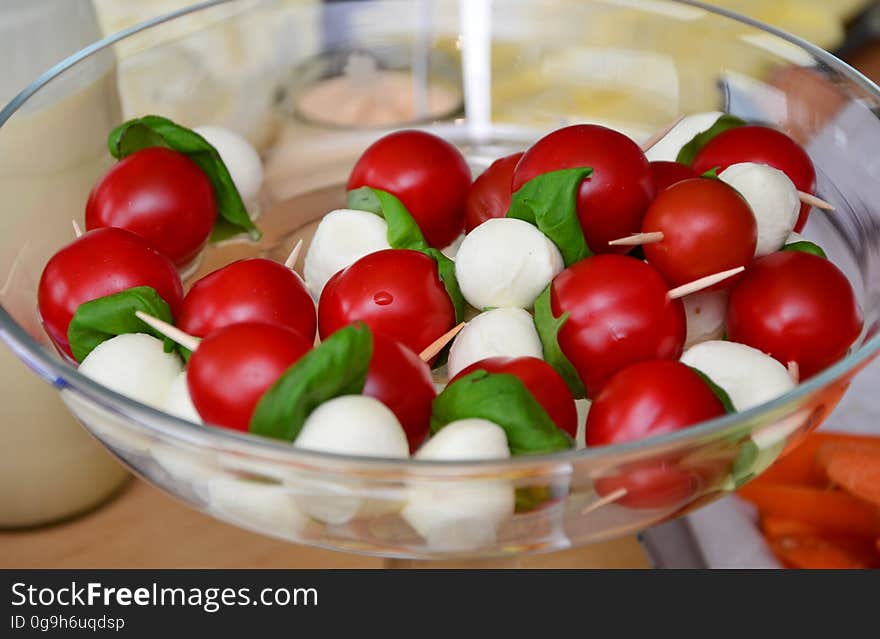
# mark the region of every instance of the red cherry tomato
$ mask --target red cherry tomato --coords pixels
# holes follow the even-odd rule
[[[514,171],[524,152],[519,152],[501,158],[493,162],[474,182],[469,189],[465,204],[465,232],[469,232],[489,219],[505,217],[510,206],[512,197],[512,183]]]
[[[173,316],[177,316],[181,309],[183,293],[181,281],[177,271],[171,262],[139,236],[122,229],[108,228],[90,231],[57,252],[48,262],[41,276],[38,291],[38,306],[46,332],[59,349],[72,356],[67,337],[68,326],[78,307],[83,303],[137,286],[150,286],[168,303]]]
[[[648,262],[660,272],[671,286],[675,287],[708,275],[749,264],[753,260],[757,239],[757,223],[750,206],[737,191],[720,180],[695,178],[677,183],[660,193],[649,208],[642,226],[642,232],[663,232],[663,241],[644,245],[643,249]],[[732,284],[735,278],[729,278],[714,287],[723,288]]]
[[[211,425],[247,432],[252,414],[260,398],[282,374],[311,348],[311,344],[297,332],[281,326],[256,322],[244,322],[223,327],[204,338],[190,358],[187,368],[187,382],[193,403],[200,416]]]
[[[699,174],[689,166],[678,162],[670,161],[651,161],[650,166],[655,194],[659,195],[662,191],[676,183],[692,178],[699,177]]]
[[[810,377],[843,357],[862,329],[862,316],[849,281],[835,265],[826,259],[800,251],[782,251],[757,259],[731,291],[727,317],[728,339],[749,345],[771,355],[782,363],[797,362],[802,379]]]
[[[595,479],[594,487],[597,494],[602,497],[614,494],[621,490],[625,491],[622,497],[615,499],[614,503],[636,509],[651,509],[668,508],[684,504],[702,488],[703,483],[698,473],[676,467],[674,463],[667,461],[641,462],[624,466],[617,475]]]
[[[367,255],[333,276],[326,285],[319,300],[318,313],[319,332],[322,340],[340,328],[356,321],[363,321],[372,330],[391,337],[418,353],[451,328],[455,321],[454,307],[440,279],[436,262],[420,252],[400,249],[387,249]]]
[[[212,184],[203,171],[185,155],[163,147],[151,147],[131,154],[114,165],[93,188],[86,206],[85,222],[88,229],[107,227],[123,228],[142,236],[177,265],[182,266],[192,261],[207,242],[216,220],[217,208]]]
[[[436,391],[429,366],[407,347],[384,335],[373,332],[373,352],[363,393],[380,401],[394,413],[400,422],[407,436],[411,452],[415,451],[423,442],[429,431],[432,402],[436,395]]]
[[[477,370],[483,370],[489,373],[509,374],[518,378],[541,405],[556,425],[574,438],[577,432],[577,413],[574,399],[562,377],[545,361],[532,357],[521,357],[515,358],[495,357],[481,360],[467,367],[457,374],[451,381],[455,380]]]
[[[722,171],[733,164],[750,162],[769,165],[785,173],[800,191],[812,193],[815,187],[815,168],[809,156],[801,146],[785,134],[769,127],[754,125],[748,125],[727,130],[714,138],[700,150],[693,162],[693,168],[700,174],[717,167]],[[802,203],[795,231],[802,230],[808,218],[810,207]]]
[[[587,166],[593,168],[593,174],[582,182],[578,196],[577,209],[579,218],[588,246],[595,253],[625,253],[629,248],[608,246],[609,241],[638,232],[644,214],[654,195],[653,181],[648,161],[639,147],[625,135],[599,125],[573,125],[553,132],[538,141],[524,154],[514,173],[513,192],[517,191],[528,181],[542,174],[553,171]]]
[[[317,323],[315,305],[302,280],[290,269],[274,261],[262,258],[251,258],[237,261],[212,272],[195,283],[185,298],[177,325],[188,334],[203,337],[224,326],[240,322],[253,321],[281,325],[295,330],[310,342],[314,341]]]
[[[725,414],[722,403],[699,375],[687,366],[677,361],[656,360],[637,363],[615,374],[593,400],[586,422],[585,437],[587,446],[602,446],[629,442],[676,431]]]
[[[560,347],[577,371],[591,398],[598,392],[612,374],[639,361],[658,359],[678,359],[682,352],[686,334],[685,312],[681,300],[670,300],[667,295],[667,285],[659,273],[646,263],[628,256],[598,255],[575,263],[557,276],[551,286],[551,307],[555,318],[569,312],[569,317],[560,330],[558,336]]]
[[[445,248],[463,231],[465,199],[471,183],[471,172],[461,153],[453,146],[437,136],[422,131],[406,130],[386,135],[368,147],[358,160],[349,178],[347,186],[349,190],[367,186],[389,192],[401,200],[418,224],[427,242],[435,248]]]

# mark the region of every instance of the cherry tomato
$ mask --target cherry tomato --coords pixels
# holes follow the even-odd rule
[[[658,270],[673,287],[716,273],[748,264],[753,260],[757,239],[757,223],[750,206],[736,190],[719,179],[694,178],[674,184],[658,195],[648,210],[642,226],[642,232],[663,232],[663,241],[644,245],[643,249],[648,262]],[[734,282],[736,278],[729,278],[712,288],[725,288]]]
[[[788,136],[772,128],[755,125],[747,125],[727,130],[714,138],[701,149],[694,160],[693,169],[700,174],[717,167],[722,171],[733,164],[748,162],[767,164],[785,173],[800,191],[812,193],[815,187],[815,168],[809,156],[803,148]],[[802,204],[799,217],[794,230],[801,231],[806,223],[810,210],[808,205]]]
[[[732,290],[727,315],[728,339],[746,344],[767,353],[782,363],[797,362],[802,380],[810,377],[843,357],[862,329],[862,315],[849,282],[844,274],[831,262],[821,257],[798,251],[780,251],[756,260]]]
[[[142,236],[178,266],[186,265],[194,259],[207,242],[216,220],[217,208],[212,184],[203,171],[185,155],[163,147],[151,147],[131,154],[114,165],[93,188],[86,206],[85,222],[88,229],[107,227],[123,228]]]
[[[702,488],[703,482],[697,473],[676,467],[674,463],[668,461],[640,462],[624,466],[617,475],[599,478],[594,481],[594,487],[597,494],[603,498],[622,490],[626,491],[622,497],[615,499],[614,503],[637,509],[649,509],[668,508],[683,504],[696,494]]]
[[[512,191],[517,191],[528,181],[544,173],[570,168],[593,167],[593,174],[582,182],[578,195],[577,212],[588,245],[594,253],[625,253],[629,248],[608,246],[609,241],[638,232],[645,212],[654,196],[653,182],[648,160],[637,144],[624,135],[602,126],[585,124],[571,126],[552,132],[534,144],[524,155],[515,170]]]
[[[551,307],[554,317],[570,313],[558,334],[559,345],[580,376],[590,397],[594,396],[613,373],[640,361],[658,359],[678,359],[682,352],[686,334],[685,312],[681,300],[670,300],[667,295],[667,284],[655,269],[641,261],[628,256],[598,255],[575,263],[557,276],[551,286]]]
[[[398,418],[407,436],[411,452],[415,451],[423,442],[429,431],[432,402],[436,395],[436,391],[429,366],[407,347],[380,333],[373,332],[373,350],[363,394],[377,399],[387,406]]]
[[[179,314],[182,304],[183,292],[180,278],[173,264],[141,237],[123,229],[108,228],[89,231],[57,252],[48,262],[41,276],[38,291],[38,306],[46,332],[58,348],[72,357],[67,336],[69,324],[78,307],[83,303],[137,286],[150,286],[167,302],[174,317]]]
[[[493,162],[474,182],[469,189],[465,204],[465,232],[469,232],[489,219],[505,217],[510,206],[512,197],[512,183],[514,171],[524,152],[517,152],[501,158]]]
[[[309,350],[312,344],[295,331],[281,326],[256,322],[244,322],[223,327],[204,338],[190,358],[187,368],[187,382],[193,403],[200,416],[211,425],[247,432],[252,414],[260,398],[284,372]]]
[[[517,377],[540,404],[558,427],[573,437],[577,435],[577,413],[574,399],[562,377],[546,362],[534,357],[521,357],[515,358],[495,357],[481,360],[467,367],[458,373],[452,381],[478,370],[483,370],[489,373],[509,374]]]
[[[397,340],[418,354],[453,326],[455,321],[454,307],[440,279],[436,262],[420,252],[400,249],[386,249],[368,255],[334,275],[327,283],[319,300],[318,311],[319,332],[322,339],[349,323],[362,320],[372,331],[382,333]]]
[[[281,325],[295,330],[310,342],[314,341],[317,323],[315,305],[302,280],[290,269],[274,261],[262,258],[251,258],[237,261],[212,272],[196,282],[186,296],[177,325],[187,333],[202,337],[224,326],[239,322],[254,321]]]
[[[689,166],[678,162],[670,161],[651,161],[650,166],[655,194],[658,195],[664,190],[670,186],[687,179],[699,177],[699,174]]]
[[[426,132],[411,130],[403,130],[386,135],[368,147],[358,160],[349,178],[347,186],[349,190],[367,186],[389,192],[401,200],[418,224],[427,242],[435,248],[445,248],[462,232],[466,196],[471,183],[471,172],[464,158],[456,148],[441,138]]]

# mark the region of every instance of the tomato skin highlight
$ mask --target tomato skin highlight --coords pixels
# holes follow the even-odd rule
[[[318,324],[320,337],[324,339],[337,330],[355,321],[363,321],[372,331],[385,334],[418,353],[451,328],[455,322],[454,307],[440,279],[436,262],[420,252],[403,249],[387,249],[367,255],[332,277],[323,290],[318,307]]]
[[[505,217],[510,207],[513,192],[512,187],[514,171],[524,152],[517,152],[495,160],[473,183],[469,189],[465,203],[465,232],[468,233],[488,219]]]
[[[405,130],[389,134],[374,142],[359,158],[349,177],[346,189],[351,190],[366,186],[386,191],[399,198],[418,224],[428,244],[441,249],[449,245],[462,232],[464,223],[465,199],[472,180],[470,169],[461,153],[448,142],[430,133],[413,130]]]
[[[436,395],[430,368],[416,353],[397,341],[380,333],[373,332],[373,353],[368,370],[366,383],[362,394],[375,398],[387,406],[397,417],[406,434],[411,452],[415,451],[424,441],[429,431],[432,402]]]
[[[798,190],[809,193],[814,193],[816,177],[814,165],[808,154],[799,144],[783,133],[772,128],[758,125],[746,125],[727,130],[717,136],[704,146],[696,156],[692,165],[695,171],[700,174],[717,167],[720,173],[734,163],[750,162],[769,165],[785,173],[794,184]],[[802,230],[807,221],[811,206],[802,203],[798,220],[794,229],[797,233]]]
[[[702,178],[695,178],[674,184],[658,195],[648,210],[642,226],[642,232],[663,232],[663,241],[644,245],[645,259],[660,272],[672,288],[712,274],[749,264],[753,259],[757,242],[757,221],[747,202],[736,190],[719,180]],[[729,278],[707,290],[713,290],[728,287],[735,281],[735,277]]]
[[[728,338],[761,350],[784,364],[793,361],[798,363],[801,379],[809,378],[843,357],[861,332],[863,319],[851,286],[845,275],[830,260],[800,251],[779,251],[756,260],[732,290],[727,315]]]
[[[295,331],[276,325],[254,322],[246,322],[226,326],[206,336],[191,356],[187,368],[187,383],[195,408],[207,424],[240,431],[248,432],[250,419],[258,401],[283,373],[311,348],[311,344]]]
[[[524,154],[514,172],[513,191],[517,191],[528,181],[547,172],[571,168],[593,167],[593,174],[582,182],[578,195],[577,212],[589,248],[596,253],[626,253],[630,248],[609,246],[607,242],[638,232],[645,212],[654,196],[653,180],[648,160],[637,144],[624,135],[602,126],[584,124],[570,126],[554,131],[539,140]]]
[[[574,399],[562,377],[546,362],[534,357],[494,357],[478,361],[459,372],[449,383],[475,371],[483,370],[489,373],[510,374],[518,378],[532,395],[542,406],[558,428],[568,433],[573,439],[577,435],[577,412]]]
[[[687,165],[678,162],[670,161],[650,161],[650,167],[655,195],[655,197],[667,188],[679,182],[689,179],[699,177],[699,175],[694,169]]]
[[[686,320],[682,300],[670,300],[667,295],[667,284],[655,269],[640,260],[627,256],[597,255],[575,263],[557,276],[551,286],[551,308],[555,318],[569,312],[569,317],[558,333],[560,347],[577,371],[586,388],[588,397],[594,396],[611,376],[622,369],[643,360],[666,359],[677,360],[681,355],[686,335]]]
[[[314,342],[317,323],[315,304],[304,284],[294,272],[282,264],[263,258],[249,258],[233,262],[212,272],[197,281],[186,295],[178,322],[178,327],[192,335],[203,337],[224,326],[236,323],[254,321],[285,326],[299,332],[307,341]]]
[[[141,237],[123,229],[104,228],[90,231],[58,251],[48,262],[42,273],[38,288],[38,306],[45,330],[57,347],[72,357],[67,336],[68,327],[78,307],[86,302],[138,286],[151,286],[168,304],[174,317],[180,313],[183,295],[182,283],[174,265]]]
[[[87,230],[108,227],[124,228],[143,237],[178,266],[186,265],[193,260],[207,243],[217,217],[217,208],[213,186],[203,171],[185,155],[163,147],[151,147],[136,152],[122,159],[109,170],[92,189],[86,206],[85,221]]]

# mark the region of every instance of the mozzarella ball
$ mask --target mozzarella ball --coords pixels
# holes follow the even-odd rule
[[[791,390],[794,386],[785,366],[776,360],[758,350],[743,344],[725,341],[706,341],[689,349],[680,357],[683,363],[699,370],[727,392],[735,409],[741,411],[767,402]]]
[[[165,407],[165,402],[171,386],[175,379],[182,372],[182,363],[176,354],[164,352],[163,341],[149,335],[137,333],[119,335],[100,344],[84,359],[79,368],[81,373],[112,390],[148,405],[161,409]]]
[[[203,126],[193,129],[216,149],[227,168],[234,183],[242,198],[246,204],[252,205],[256,200],[263,182],[263,165],[258,153],[244,137],[230,130],[215,126]]]
[[[165,402],[164,409],[167,412],[178,417],[195,423],[202,424],[203,422],[192,402],[187,383],[186,371],[182,371],[174,380],[171,385]]]
[[[785,173],[767,165],[747,162],[732,165],[719,174],[719,178],[737,190],[747,201],[755,216],[757,224],[758,237],[755,256],[760,257],[779,250],[785,243],[797,221],[800,209],[800,202],[797,189]]]
[[[387,225],[383,218],[370,212],[347,209],[339,209],[329,213],[322,218],[316,230],[305,257],[304,268],[304,277],[307,285],[315,298],[319,298],[322,291],[328,280],[338,272],[368,254],[390,248],[387,238]]]
[[[224,477],[219,477],[210,480],[207,484],[207,497],[209,508],[213,513],[267,533],[284,536],[296,534],[307,525],[307,519],[298,509],[292,496],[281,486],[259,482],[245,481]]]
[[[727,289],[715,291],[704,291],[685,296],[682,300],[685,307],[687,332],[685,345],[685,349],[701,342],[721,339],[724,335],[729,292]]]
[[[521,308],[498,308],[478,314],[458,333],[450,349],[447,366],[449,377],[453,377],[469,365],[488,357],[518,357],[529,356],[543,359],[543,348],[531,315]]]
[[[510,483],[502,480],[461,479],[457,481],[415,481],[410,486],[407,502],[400,515],[424,538],[431,549],[446,551],[468,551],[489,545],[495,541],[499,525],[513,515],[515,506],[514,488]],[[430,439],[415,455],[416,459],[458,461],[488,459],[505,459],[510,457],[505,432],[497,425],[484,419],[465,419],[448,424]]]
[[[455,257],[455,272],[463,295],[469,304],[478,309],[501,307],[530,308],[539,294],[564,267],[563,259],[557,247],[539,229],[525,221],[511,218],[497,218],[488,220],[466,235]]]
[[[711,128],[723,114],[722,112],[714,111],[686,116],[656,144],[646,152],[646,156],[649,161],[675,161],[682,147],[688,143],[697,135]]]

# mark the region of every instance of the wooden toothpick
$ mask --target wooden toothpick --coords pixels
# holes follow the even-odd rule
[[[677,299],[685,296],[708,288],[745,270],[745,266],[740,266],[735,268],[706,276],[672,289],[668,291],[667,296],[671,299]]]
[[[71,220],[74,233],[76,238],[80,238],[83,234],[83,232],[77,221],[74,219],[75,220]]]
[[[656,132],[647,140],[641,145],[641,149],[644,153],[648,151],[667,135],[683,120],[685,116],[681,115],[662,129]]]
[[[467,322],[462,322],[450,330],[439,337],[422,351],[419,355],[420,359],[427,362],[434,358],[462,329],[466,326]]]
[[[626,488],[620,488],[604,496],[593,501],[581,510],[580,514],[585,515],[595,511],[602,507],[615,502],[626,496],[627,492]]]
[[[303,240],[299,239],[293,248],[286,260],[285,259],[284,265],[289,269],[293,270],[302,248],[303,244]]]
[[[200,343],[200,338],[190,335],[170,324],[141,311],[135,311],[136,317],[154,329],[161,334],[171,339],[177,343],[191,351],[195,351],[198,347]]]
[[[636,233],[629,236],[613,240],[608,242],[609,246],[634,246],[643,245],[661,242],[664,238],[664,233],[660,231],[648,232]]]
[[[795,385],[798,385],[800,381],[800,375],[799,366],[798,362],[794,361],[789,361],[787,365],[788,374],[790,378]]]
[[[835,207],[829,203],[814,195],[806,192],[798,191],[798,195],[801,202],[817,208],[821,210],[832,212],[835,211]]]

